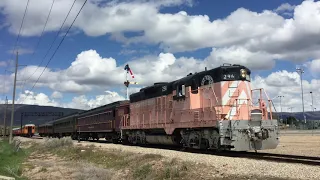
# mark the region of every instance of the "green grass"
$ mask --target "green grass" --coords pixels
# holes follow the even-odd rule
[[[23,180],[27,178],[21,177],[20,178],[22,171],[22,164],[25,160],[27,157],[29,153],[28,150],[21,149],[17,152],[16,153],[13,144],[9,145],[8,141],[2,140],[4,141],[0,141],[0,175],[12,177],[14,177],[18,180]]]
[[[98,149],[94,146],[80,147],[73,144],[71,140],[65,139],[55,139],[46,141],[43,145],[37,146],[37,152],[49,152],[57,155],[61,157],[65,158],[66,161],[70,161],[79,162],[79,161],[92,163],[96,165],[96,167],[103,168],[110,170],[114,172],[130,172],[124,176],[128,179],[146,180],[149,179],[157,180],[168,179],[180,179],[187,176],[189,171],[192,169],[190,164],[182,162],[175,160],[167,160],[160,155],[154,154],[139,154],[126,152],[116,149],[103,149],[105,150]]]
[[[132,173],[127,177],[130,179],[144,180],[151,179],[159,180],[166,179],[179,179],[186,176],[188,171],[190,167],[189,164],[185,164],[172,159],[171,161],[164,160],[162,156],[154,154],[137,154],[125,152],[120,152],[116,150],[112,151],[108,150],[97,150],[91,147],[74,147],[70,146],[66,148],[59,148],[55,150],[55,153],[71,160],[84,160],[96,164],[101,167],[108,169],[112,169],[116,171],[128,169]]]

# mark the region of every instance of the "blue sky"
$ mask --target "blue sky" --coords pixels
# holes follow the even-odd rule
[[[48,67],[53,74],[60,74],[56,85],[43,79],[43,87],[37,87],[32,90],[35,94],[30,97],[30,103],[53,105],[70,107],[80,103],[72,99],[76,97],[85,96],[82,100],[87,106],[100,105],[93,103],[99,94],[104,99],[110,99],[110,94],[105,95],[104,91],[117,92],[116,97],[125,96],[121,78],[117,77],[118,84],[108,76],[123,72],[123,65],[128,62],[133,64],[132,69],[143,86],[161,79],[162,74],[164,80],[170,80],[187,74],[191,71],[197,71],[201,66],[193,68],[178,62],[184,62],[188,63],[194,58],[198,64],[206,62],[214,67],[223,61],[248,65],[252,67],[253,77],[262,77],[263,83],[255,79],[254,83],[270,90],[271,96],[282,91],[275,88],[282,82],[292,81],[294,83],[282,84],[283,94],[287,93],[285,89],[296,88],[299,82],[295,69],[297,64],[305,65],[306,70],[304,77],[306,88],[318,90],[318,76],[316,72],[320,53],[316,50],[317,42],[306,42],[309,46],[293,52],[292,44],[301,42],[298,37],[312,37],[314,33],[306,31],[298,35],[295,30],[289,39],[279,41],[272,35],[288,30],[285,34],[290,34],[290,28],[284,28],[287,19],[293,18],[293,22],[300,17],[303,13],[307,13],[306,9],[315,6],[320,9],[319,3],[310,0],[310,4],[303,4],[302,1],[294,0],[289,1],[279,0],[258,1],[254,0],[227,0],[223,1],[201,0],[173,0],[174,4],[167,3],[171,1],[136,0],[132,2],[124,1],[115,1],[107,6],[95,6],[92,1],[88,1],[82,13],[78,18],[71,32],[64,41]],[[48,0],[38,4],[30,1],[29,8],[22,31],[26,33],[21,36],[18,45],[25,52],[19,55],[19,64],[28,66],[19,68],[20,73],[19,81],[31,74],[22,70],[32,66],[38,66],[43,58],[54,38],[72,2],[56,0],[51,18],[48,24],[51,30],[46,30],[38,48],[34,49],[44,25],[44,21],[52,1]],[[15,42],[25,6],[26,0],[17,4],[13,1],[5,0],[0,3],[0,62],[5,62],[7,66],[0,64],[0,73],[4,76],[4,70],[13,68],[7,63],[14,57],[10,52]],[[86,77],[86,74],[73,76],[72,82],[79,86],[79,90],[70,90],[65,86],[72,86],[63,80],[61,72],[69,68],[79,54],[93,49],[101,58],[113,58],[117,64],[116,69]],[[171,21],[181,11],[187,12],[180,24],[193,21],[192,17],[208,15],[210,24],[219,19],[228,25],[227,27],[209,26],[203,19],[197,20],[187,33],[179,34],[185,26],[172,30],[173,26],[166,26],[160,22],[156,24],[148,21],[147,17],[143,17],[143,12],[134,13],[144,6],[147,7],[146,16],[156,20],[170,15]],[[172,59],[172,54],[175,60],[172,68],[180,68],[176,72],[166,75],[168,68],[158,73],[147,72],[146,68],[142,68],[146,61],[163,62],[159,60],[160,53],[165,53],[165,58]],[[132,4],[132,18],[123,22],[117,22],[116,15],[108,16],[117,7],[129,8]],[[45,66],[64,34],[61,34],[41,66]],[[297,99],[291,103],[299,105],[299,90],[292,92],[288,99]],[[80,0],[76,3],[76,7],[67,22],[68,26],[84,0]],[[307,25],[316,29],[319,27],[311,21],[303,25],[294,22],[296,29]],[[168,30],[171,34],[178,33],[171,38],[162,33],[156,28]],[[243,24],[245,29],[239,33],[233,26]],[[222,33],[218,38],[219,30],[224,29],[230,34],[224,38]],[[35,81],[31,80],[26,83],[26,87],[29,91]],[[85,19],[86,12],[96,17],[96,21],[92,19]],[[1,94],[11,97],[12,90],[8,89]],[[46,100],[36,97],[40,92],[46,95]],[[11,77],[5,76],[8,82],[8,86],[12,87]],[[282,72],[274,79],[270,75],[276,72]],[[198,34],[188,40],[188,34],[193,33]],[[228,52],[237,50],[243,54],[233,54]],[[22,92],[20,88],[16,91],[19,99]],[[263,26],[262,30],[254,30],[259,24]],[[119,34],[125,35],[126,39],[121,41]],[[52,93],[56,91],[59,97],[53,98]],[[225,19],[235,13],[231,21]],[[99,79],[99,83],[92,83],[94,78]],[[209,31],[198,33],[205,29],[207,24]],[[207,42],[202,42],[205,37],[209,36]],[[240,34],[232,37],[233,31]],[[88,64],[77,67],[84,69]],[[294,8],[301,6],[299,12]],[[170,47],[169,51],[161,46]],[[147,18],[143,22],[138,18]],[[101,99],[101,103],[110,101]],[[64,88],[59,89],[60,85],[64,84]],[[280,45],[278,49],[271,47]],[[45,17],[40,20],[35,17]],[[59,11],[58,6],[63,7]],[[253,23],[251,29],[249,23]],[[35,49],[35,55],[31,54]],[[265,9],[270,12],[264,13]],[[130,41],[134,43],[125,44]],[[138,14],[135,20],[135,13]],[[216,48],[217,52],[211,48]],[[102,80],[105,75],[106,80]],[[64,98],[59,98],[61,94]]]

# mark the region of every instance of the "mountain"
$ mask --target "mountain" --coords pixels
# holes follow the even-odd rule
[[[297,118],[295,119],[304,120],[303,115],[303,113],[301,112],[291,112],[293,113],[288,112],[284,112],[280,113],[281,112],[276,112],[275,115],[280,117],[282,114],[282,119],[284,119],[291,116]],[[320,111],[315,111],[313,112],[309,111],[305,111],[306,120],[320,120]]]
[[[64,116],[65,116],[73,113],[85,111],[83,110],[57,107],[49,106],[28,105],[20,104],[15,104],[15,108],[13,125],[21,127],[20,126],[21,113],[24,112],[62,112]],[[45,123],[49,121],[51,121],[58,118],[58,116],[54,116],[50,115],[52,116],[39,116],[41,117],[33,116],[23,117],[23,124],[31,123],[37,125]],[[6,126],[10,125],[11,119],[11,112],[12,106],[10,103],[7,107],[7,111]],[[5,106],[5,104],[0,104],[0,125],[3,125],[4,121],[3,121]]]

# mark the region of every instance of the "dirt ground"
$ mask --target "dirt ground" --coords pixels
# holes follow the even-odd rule
[[[87,162],[71,162],[52,154],[33,154],[29,157],[28,161],[24,163],[23,175],[27,177],[31,180],[55,180],[60,179],[69,180],[73,179],[78,180],[82,179],[85,180],[90,180],[109,179],[111,180],[115,178],[112,173],[112,172],[107,169],[101,168]]]
[[[320,157],[320,136],[318,135],[313,135],[315,136],[309,135],[284,135],[280,137],[280,142],[277,148],[272,150],[268,150],[258,151],[261,152],[275,153],[284,154],[300,155],[307,156],[311,156]]]
[[[220,157],[212,155],[198,154],[160,149],[126,146],[119,144],[88,142],[81,142],[73,141],[74,145],[80,147],[93,147],[98,150],[104,150],[117,152],[121,154],[127,152],[137,154],[153,154],[160,155],[166,159],[179,159],[179,161],[188,162],[192,163],[187,172],[196,170],[197,174],[193,174],[193,178],[202,179],[231,179],[265,179],[320,179],[320,167],[301,164],[296,164],[273,162],[266,162],[262,160],[256,160],[239,158],[225,157]],[[122,175],[128,173],[129,169],[114,171],[86,161],[73,161],[67,160],[58,155],[43,152],[39,154],[33,153],[25,164],[25,168],[23,174],[29,178],[37,180],[42,179],[88,179],[92,180],[99,179],[128,179]],[[261,151],[264,152],[288,154],[312,156],[316,156],[320,157],[320,136],[304,135],[291,135],[287,136],[281,136],[279,145],[277,149]],[[32,141],[42,144],[48,140],[42,139],[19,138],[24,144],[29,147],[28,142]],[[140,174],[151,169],[142,169]],[[265,178],[260,175],[265,173]],[[149,179],[147,178],[134,178],[137,179]],[[144,168],[149,166],[141,166]],[[242,177],[235,177],[238,175]]]

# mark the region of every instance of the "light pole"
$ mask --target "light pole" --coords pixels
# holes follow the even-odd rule
[[[311,99],[311,107],[313,112],[314,112],[313,103],[313,96],[312,91],[310,91]],[[312,134],[313,136],[314,124],[314,118],[312,121]]]
[[[292,110],[290,111],[291,113],[291,117],[292,117],[293,117],[292,112],[293,107],[289,107],[288,109]],[[293,126],[293,122],[292,118],[291,119],[291,128]]]
[[[282,113],[282,109],[281,102],[281,98],[285,96],[278,95],[280,96],[276,96],[280,98],[280,118],[283,124]]]
[[[303,114],[304,120],[306,125],[306,117],[304,111],[304,104],[303,95],[303,91],[302,76],[303,72],[304,74],[304,69],[300,67],[297,67],[296,70],[299,75],[300,75],[301,87],[302,101],[302,103]]]

